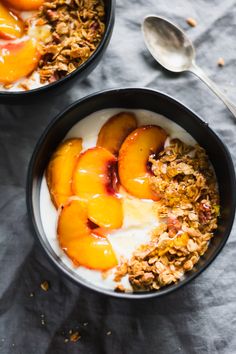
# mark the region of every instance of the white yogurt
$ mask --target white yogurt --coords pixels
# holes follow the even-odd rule
[[[114,230],[108,237],[108,238],[119,261],[120,257],[130,258],[135,249],[141,245],[146,243],[150,240],[151,232],[159,224],[155,211],[156,202],[149,200],[143,200],[133,197],[127,193],[121,188],[120,192],[123,197],[123,201],[124,219],[122,229]],[[50,199],[50,195],[48,190],[45,175],[41,183],[40,197],[40,209],[42,224],[47,238],[52,248],[62,261],[68,267],[76,274],[93,284],[106,289],[113,289],[117,285],[113,280],[115,269],[109,271],[106,278],[102,277],[102,272],[88,269],[84,267],[75,267],[68,257],[60,248],[57,239],[56,231],[58,214]],[[83,140],[83,150],[96,146],[97,137],[101,127],[112,116],[122,111],[130,111],[126,109],[106,109],[92,114],[75,124],[65,137],[65,139],[73,137],[81,137]],[[197,143],[185,130],[175,123],[163,116],[146,110],[130,110],[137,116],[138,126],[150,124],[159,125],[167,131],[170,139],[178,138],[187,144],[192,145]],[[131,291],[131,287],[126,276],[122,280],[122,284]]]

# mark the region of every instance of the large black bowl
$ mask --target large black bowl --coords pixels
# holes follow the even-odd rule
[[[159,92],[140,88],[129,88],[125,89],[118,89],[97,93],[82,99],[78,101],[63,112],[50,124],[40,139],[36,147],[31,160],[28,173],[27,190],[27,198],[28,212],[37,238],[41,244],[48,256],[56,266],[63,273],[78,284],[97,291],[104,294],[122,298],[130,298],[134,299],[156,297],[172,292],[187,283],[201,273],[214,259],[219,253],[225,244],[230,233],[235,215],[236,195],[236,187],[234,167],[229,153],[226,147],[206,122],[201,119],[194,113],[183,105],[171,97]],[[48,242],[43,229],[40,216],[39,195],[41,180],[45,169],[52,153],[71,127],[81,119],[92,113],[105,108],[145,109],[164,115],[181,126],[186,130],[197,140],[199,144],[205,148],[215,169],[219,186],[221,210],[221,215],[219,219],[219,225],[207,251],[197,264],[193,271],[187,273],[182,280],[175,284],[162,288],[158,291],[154,292],[131,294],[116,293],[111,290],[105,290],[91,284],[77,275],[62,263],[62,262],[52,249]]]
[[[74,71],[66,76],[54,82],[44,86],[34,89],[27,91],[12,92],[10,91],[0,91],[0,104],[6,104],[10,103],[17,104],[25,104],[29,103],[36,102],[42,98],[47,97],[51,97],[65,91],[71,87],[75,83],[73,82],[78,82],[88,76],[91,71],[95,68],[101,59],[103,54],[109,43],[111,37],[114,24],[115,16],[115,0],[104,0],[105,10],[105,31],[101,41],[95,51],[87,61],[86,61],[79,67]]]

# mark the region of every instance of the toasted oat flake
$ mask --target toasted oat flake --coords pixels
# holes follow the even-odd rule
[[[117,292],[125,292],[125,287],[120,283],[116,285],[115,290]]]
[[[219,67],[223,67],[225,64],[224,58],[220,57],[217,62],[217,64]]]
[[[46,281],[43,281],[40,285],[41,289],[46,292],[47,290],[48,292],[50,285],[49,287],[49,282],[45,280]]]
[[[70,336],[70,341],[73,342],[77,342],[81,337],[79,332],[77,331],[73,332],[72,333]]]

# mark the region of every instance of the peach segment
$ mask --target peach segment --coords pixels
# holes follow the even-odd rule
[[[18,10],[29,11],[33,10],[37,10],[44,2],[44,0],[5,0],[5,1],[10,7],[15,9]]]
[[[61,205],[63,205],[72,194],[71,186],[73,173],[77,160],[82,149],[82,138],[73,138],[65,141],[61,143],[53,154],[48,165],[46,172],[46,179],[52,202],[57,209]]]
[[[149,179],[151,173],[148,167],[148,160],[151,154],[156,154],[161,150],[167,137],[167,133],[163,129],[158,126],[152,125],[146,125],[138,128],[131,133],[125,140],[120,149],[118,160],[118,169],[121,185],[133,196],[143,199],[149,199],[158,200],[158,198],[151,189]]]
[[[10,84],[30,74],[34,70],[38,63],[39,57],[39,53],[37,49],[35,40],[27,38],[22,40],[21,42],[9,42],[5,44],[0,44],[0,82],[4,84]]]
[[[79,196],[79,197],[88,201],[89,219],[101,227],[117,228],[121,226],[123,221],[123,212],[122,203],[116,194],[117,183],[116,170],[115,172],[117,160],[115,156],[107,150],[101,147],[95,147],[90,149],[89,149],[82,153],[79,158],[73,176],[72,189],[75,195]]]
[[[113,116],[104,124],[100,130],[97,141],[97,145],[105,148],[115,155],[117,155],[122,144],[125,139],[133,130],[137,128],[137,121],[135,115],[132,113],[126,112],[122,112]]]
[[[70,200],[65,204],[61,210],[58,221],[57,233],[58,235],[60,244],[63,249],[66,249],[66,243],[73,240],[83,236],[83,235],[90,234],[90,229],[87,223],[87,211],[86,206],[82,204],[80,200]]]
[[[121,199],[108,195],[96,195],[89,200],[88,207],[88,215],[89,219],[101,227],[110,228],[116,229],[122,227],[123,215],[122,203]]]
[[[117,161],[116,157],[104,148],[100,147],[96,147],[85,150],[80,156],[77,163],[73,177],[73,182],[72,187],[75,195],[88,199],[92,197],[97,194],[109,194],[109,189],[111,189],[111,194],[114,194],[115,192],[112,186],[111,178],[110,173],[114,167]]]
[[[87,212],[86,210],[79,200],[72,200],[64,206],[59,216],[57,232],[60,246],[76,266],[80,265],[92,269],[101,270],[103,271],[112,268],[117,265],[117,260],[112,248],[112,247],[107,239],[94,234],[88,226]]]
[[[10,11],[4,6],[0,3],[0,38],[5,39],[13,39],[20,38],[23,34],[24,29],[24,25],[22,21],[14,14]]]

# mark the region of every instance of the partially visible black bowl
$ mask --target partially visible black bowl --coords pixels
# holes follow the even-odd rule
[[[94,52],[82,65],[72,72],[64,77],[54,82],[38,88],[27,91],[0,91],[0,104],[6,104],[10,103],[17,104],[24,104],[31,103],[45,97],[51,97],[65,91],[71,87],[74,83],[80,81],[89,75],[92,70],[97,66],[103,55],[109,43],[112,33],[114,25],[115,15],[115,0],[104,0],[105,8],[105,31],[101,41],[98,46]]]
[[[37,238],[45,251],[49,257],[56,266],[60,270],[77,284],[107,295],[123,298],[135,299],[157,297],[167,294],[183,286],[202,272],[215,258],[219,253],[225,244],[227,240],[231,230],[235,214],[236,198],[236,187],[234,167],[229,153],[226,147],[220,139],[208,125],[194,113],[182,104],[171,97],[159,92],[140,88],[129,88],[125,89],[118,89],[97,93],[82,99],[78,101],[57,117],[53,121],[48,127],[40,139],[36,147],[31,160],[28,172],[27,191],[27,200],[28,212]],[[71,127],[78,121],[92,113],[105,108],[138,109],[146,109],[164,115],[181,126],[193,136],[201,146],[205,148],[214,167],[219,185],[221,212],[219,220],[219,225],[207,251],[201,258],[193,271],[186,273],[183,279],[177,283],[162,288],[155,292],[138,293],[130,294],[117,293],[111,290],[105,290],[94,285],[81,278],[66,266],[62,262],[52,249],[48,242],[42,226],[40,214],[39,198],[40,186],[43,174],[52,153]]]

